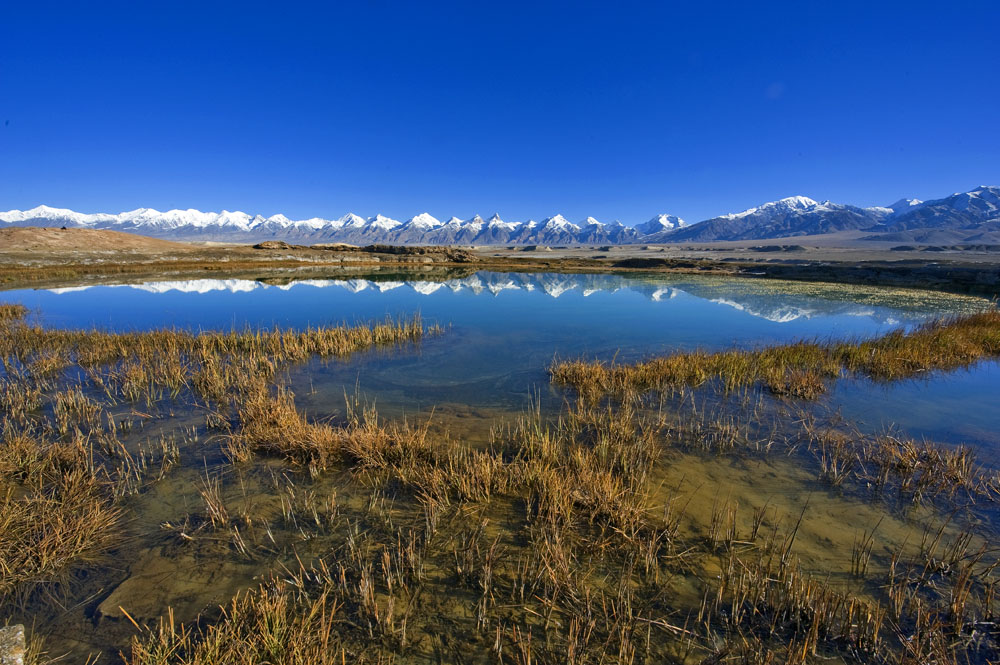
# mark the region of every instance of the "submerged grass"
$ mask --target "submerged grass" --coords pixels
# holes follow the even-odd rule
[[[0,600],[18,600],[22,605],[43,595],[56,600],[75,572],[92,565],[120,542],[128,498],[141,491],[146,483],[161,478],[180,456],[175,441],[162,437],[138,443],[128,438],[132,418],[122,418],[122,401],[140,418],[154,419],[147,411],[162,405],[169,419],[176,401],[211,403],[210,413],[232,410],[246,392],[272,381],[281,366],[312,357],[342,357],[367,348],[420,339],[424,332],[420,318],[366,325],[286,330],[193,333],[181,330],[120,333],[47,329],[25,321],[29,310],[19,305],[0,305],[0,596]]]
[[[789,522],[763,503],[743,507],[754,516],[748,530],[738,514],[739,504],[717,497],[706,529],[657,480],[680,455],[748,453],[761,418],[755,407],[748,420],[714,420],[704,412],[675,420],[649,412],[637,385],[619,378],[621,399],[603,404],[587,399],[568,404],[552,419],[536,407],[516,421],[495,426],[487,449],[476,450],[445,436],[432,436],[429,422],[387,421],[354,399],[338,421],[307,418],[278,374],[284,364],[317,355],[335,357],[373,346],[419,339],[424,332],[419,319],[356,329],[194,334],[176,331],[124,334],[53,331],[25,324],[22,311],[9,314],[0,330],[4,416],[0,471],[0,593],[32,592],[113,548],[130,498],[177,459],[176,447],[165,444],[155,458],[126,444],[119,402],[146,421],[180,400],[200,401],[222,444],[218,466],[192,475],[200,513],[159,524],[165,556],[228,557],[258,565],[264,582],[192,622],[177,622],[168,606],[159,622],[134,619],[124,603],[116,609],[138,631],[121,660],[129,665],[325,664],[416,662],[608,664],[667,663],[987,663],[998,658],[996,557],[972,531],[929,530],[921,541],[887,554],[873,544],[874,528],[855,539],[849,574],[809,574],[797,559],[809,502]],[[957,346],[937,352],[938,366],[996,352],[995,318],[946,322],[914,332],[930,338],[905,351],[907,335],[844,347],[800,344],[752,353],[696,354],[667,374],[645,370],[649,388],[671,384],[663,376],[681,376],[680,386],[720,379],[736,388],[762,381],[807,384],[794,373],[857,371],[874,376],[893,354],[921,358],[915,347]],[[889,438],[860,439],[813,426],[800,438],[834,487],[849,480],[911,499],[963,496],[995,502],[998,482],[977,468],[970,455]],[[267,470],[274,479],[274,496],[248,498],[243,479]],[[287,556],[267,570],[281,548]]]
[[[1000,500],[1000,472],[977,463],[975,452],[967,446],[942,446],[892,433],[873,435],[828,426],[817,426],[812,419],[803,418],[802,439],[819,462],[821,477],[834,486],[839,486],[849,479],[868,490],[876,498],[890,499],[902,506],[941,499],[953,502],[959,499],[974,502],[978,499]]]
[[[288,393],[269,393],[250,411],[241,412],[236,448],[286,456],[318,472],[333,465],[348,468],[356,480],[382,493],[387,486],[420,510],[409,518],[389,517],[382,527],[343,524],[351,534],[346,543],[328,557],[242,595],[211,626],[183,628],[168,620],[138,636],[127,661],[130,665],[209,663],[383,663],[426,659],[437,651],[439,660],[477,662],[633,662],[637,649],[663,654],[664,640],[640,648],[651,629],[633,584],[687,564],[687,554],[674,551],[674,532],[647,512],[644,485],[657,448],[651,433],[631,411],[585,409],[568,413],[562,421],[547,426],[537,411],[511,426],[496,429],[490,451],[472,451],[453,442],[429,439],[425,425],[380,422],[372,410],[356,409],[343,425],[309,422],[297,413]],[[521,506],[521,511],[500,511],[495,529],[486,515],[494,505]],[[574,613],[589,617],[584,624],[567,619]],[[381,501],[373,500],[368,511],[382,512]]]
[[[914,556],[895,555],[889,584],[867,583],[872,552],[871,536],[862,539],[851,570],[863,593],[801,569],[794,548],[807,503],[797,521],[783,525],[767,515],[767,505],[755,507],[752,529],[744,531],[731,504],[716,509],[707,535],[682,534],[683,511],[670,502],[660,508],[651,498],[650,474],[688,435],[681,428],[664,438],[662,424],[639,413],[637,398],[603,408],[579,402],[548,423],[538,409],[509,425],[495,428],[489,450],[475,452],[447,440],[429,439],[425,425],[380,422],[372,410],[357,409],[341,425],[311,421],[298,411],[289,392],[258,392],[241,413],[230,444],[244,461],[259,453],[284,456],[316,473],[341,468],[375,491],[366,511],[375,522],[340,523],[351,533],[343,547],[238,597],[216,621],[183,628],[169,619],[142,631],[133,644],[128,665],[175,665],[258,662],[321,664],[333,662],[634,663],[803,663],[831,661],[888,664],[987,662],[998,654],[996,636],[983,629],[996,613],[994,553],[971,548],[972,536],[944,543],[940,533],[924,538]],[[965,455],[944,458],[941,482],[928,485],[900,466],[888,484],[916,483],[925,495],[972,477]],[[720,559],[720,574],[701,577],[702,604],[687,610],[673,600],[677,581],[696,579],[714,557]],[[387,508],[383,502],[389,495],[408,509]],[[871,450],[862,456],[863,468],[879,457]],[[919,459],[939,452],[925,445]]]
[[[996,615],[994,554],[972,546],[972,537],[941,538],[944,528],[928,532],[919,545],[895,553],[887,584],[868,577],[871,545],[861,540],[867,563],[853,568],[863,593],[801,569],[794,548],[806,506],[796,522],[780,524],[758,506],[750,532],[739,527],[735,507],[720,508],[706,539],[680,533],[682,510],[660,509],[650,500],[649,471],[665,461],[671,442],[656,437],[657,427],[629,407],[599,408],[578,405],[548,425],[536,411],[507,427],[496,428],[490,450],[472,452],[444,441],[429,441],[423,427],[355,418],[338,427],[298,417],[292,431],[309,430],[307,445],[255,449],[348,469],[356,480],[375,489],[365,524],[339,518],[349,535],[342,547],[239,596],[215,620],[183,627],[169,618],[139,632],[125,661],[130,665],[180,665],[263,662],[289,664],[424,662],[541,663],[785,663],[853,662],[879,664],[988,663],[999,654],[990,623]],[[678,581],[695,579],[717,557],[720,572],[700,577],[701,604],[686,610],[676,600]],[[274,442],[278,425],[267,421],[263,430],[245,421],[262,442]],[[420,512],[385,507],[385,493]],[[287,396],[271,396],[282,401],[289,421],[295,406]]]
[[[892,380],[911,377],[924,372],[962,367],[981,359],[1000,356],[1000,311],[991,311],[932,322],[909,332],[895,331],[876,339],[833,343],[798,342],[759,349],[715,352],[699,351],[678,353],[633,364],[622,365],[576,360],[557,362],[548,369],[553,383],[572,388],[586,399],[595,400],[604,396],[701,385],[716,380],[727,391],[763,384],[774,394],[812,399],[825,391],[824,380],[851,373],[881,380]]]
[[[72,444],[47,443],[7,434],[0,441],[0,543],[0,598],[16,595],[24,597],[43,589],[53,590],[63,584],[71,571],[96,560],[113,545],[117,538],[123,511],[110,500],[111,488],[109,480],[91,466],[90,451],[80,442]]]

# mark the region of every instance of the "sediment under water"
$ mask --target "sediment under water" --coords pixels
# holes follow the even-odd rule
[[[722,396],[709,387],[639,400],[623,420],[619,404],[584,413],[571,395],[548,384],[546,370],[554,356],[635,359],[680,348],[759,345],[774,340],[865,336],[990,306],[982,301],[933,294],[697,279],[649,281],[585,276],[480,275],[472,285],[400,280],[275,287],[207,284],[151,285],[50,293],[6,292],[1,299],[27,303],[46,326],[71,328],[106,323],[119,330],[154,329],[166,322],[196,328],[320,324],[378,319],[420,309],[425,324],[442,324],[435,334],[341,357],[284,363],[266,383],[288,387],[305,422],[337,431],[359,426],[347,404],[366,401],[385,420],[426,427],[423,443],[393,444],[377,464],[348,457],[321,469],[271,453],[234,463],[226,445],[243,423],[188,383],[130,400],[113,380],[96,386],[91,375],[54,361],[28,422],[8,425],[63,446],[119,443],[125,453],[106,453],[113,476],[135,474],[113,501],[124,513],[113,542],[51,583],[5,596],[4,619],[31,625],[52,653],[101,653],[108,663],[171,609],[175,621],[227,624],[217,607],[272,576],[291,579],[298,595],[308,587],[343,587],[339,640],[330,650],[359,663],[395,656],[398,662],[436,662],[461,653],[468,663],[518,659],[554,660],[573,644],[578,653],[615,662],[701,661],[733,639],[768,646],[789,662],[796,639],[824,658],[846,659],[869,653],[846,638],[807,638],[801,621],[779,618],[772,642],[754,623],[735,623],[728,593],[741,588],[732,566],[747,570],[763,558],[817,579],[833,591],[890,610],[883,642],[863,649],[902,652],[887,624],[910,627],[909,606],[891,595],[905,571],[926,615],[936,601],[926,583],[948,595],[957,571],[978,552],[966,621],[948,637],[967,651],[996,604],[987,594],[997,521],[987,492],[915,497],[896,485],[875,491],[858,453],[851,469],[830,472],[832,433],[860,441],[888,425],[844,418],[874,384],[843,382],[817,404],[781,399],[753,390]],[[463,448],[492,453],[494,491],[472,495],[431,478],[455,468]],[[987,364],[906,384],[905,399],[931,401],[964,380],[978,386],[995,370]],[[900,440],[933,430],[935,440],[953,450],[964,413],[940,411],[933,423],[896,421]],[[973,393],[963,406],[977,417],[979,461],[991,465],[991,418]],[[556,493],[561,476],[608,484],[605,491]],[[54,395],[79,387],[97,411],[57,404]],[[12,493],[26,491],[20,471],[6,469]],[[917,626],[914,634],[931,644],[933,627]],[[528,431],[509,434],[530,410]],[[13,381],[18,363],[8,361],[4,381]],[[891,401],[877,414],[906,412]],[[592,617],[579,626],[571,620],[574,611]]]

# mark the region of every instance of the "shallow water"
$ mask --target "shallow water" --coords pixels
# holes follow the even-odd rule
[[[436,408],[474,419],[477,412],[487,418],[496,410],[511,411],[526,409],[533,397],[556,402],[562,397],[548,386],[546,367],[556,358],[586,357],[626,361],[682,349],[762,345],[801,339],[832,339],[878,335],[898,326],[910,327],[932,318],[978,310],[989,304],[984,299],[924,291],[831,284],[691,276],[476,272],[467,276],[438,279],[417,275],[375,273],[352,279],[269,280],[211,279],[0,292],[0,301],[19,302],[37,311],[44,325],[127,330],[174,326],[192,329],[222,329],[265,326],[306,327],[405,316],[420,311],[426,323],[447,326],[447,332],[414,348],[364,353],[347,363],[315,363],[293,370],[301,405],[313,414],[330,415],[342,406],[344,393],[359,389],[387,414],[414,413]],[[865,381],[839,381],[826,401],[869,431],[896,425],[912,436],[954,443],[966,441],[995,453],[1000,436],[1000,410],[991,408],[997,392],[998,367],[990,362],[972,369],[884,386]]]
[[[138,330],[172,326],[194,329],[315,326],[422,314],[425,324],[440,324],[445,330],[416,344],[360,353],[346,360],[312,361],[286,370],[299,407],[315,419],[343,416],[345,396],[359,392],[386,417],[433,414],[434,430],[475,446],[487,443],[491,426],[514,418],[535,403],[554,414],[567,397],[549,384],[546,368],[554,358],[580,357],[627,361],[683,349],[763,345],[801,339],[831,339],[874,336],[901,326],[911,327],[933,318],[977,311],[990,305],[983,299],[920,291],[693,276],[527,274],[482,272],[449,278],[372,274],[363,278],[292,281],[202,280],[0,292],[0,302],[19,302],[33,309],[39,322],[53,327]],[[269,572],[343,543],[347,523],[377,530],[383,513],[393,520],[422,519],[409,504],[374,509],[375,496],[361,483],[333,474],[310,480],[274,459],[236,470],[222,459],[217,441],[201,428],[201,440],[182,444],[181,466],[131,500],[128,540],[79,585],[69,612],[38,609],[38,621],[57,648],[111,653],[125,646],[133,631],[118,609],[125,606],[139,621],[152,621],[169,606],[185,621],[215,607]],[[851,547],[859,530],[881,529],[873,567],[884,565],[890,551],[917,540],[922,529],[943,519],[924,509],[886,515],[880,503],[824,486],[796,458],[780,455],[764,458],[673,453],[650,490],[653,510],[673,500],[686,504],[685,532],[704,534],[720,504],[738,504],[742,530],[755,509],[768,509],[767,525],[789,529],[803,505],[810,505],[796,552],[807,569],[848,584]],[[1000,365],[985,363],[969,369],[890,384],[851,379],[836,382],[815,409],[840,412],[848,422],[868,432],[893,427],[915,437],[976,446],[983,462],[996,463],[1000,442],[1000,410],[991,407],[996,398]],[[218,478],[230,513],[242,516],[249,553],[239,551],[229,530],[215,532],[205,526],[205,504],[199,490],[208,478]],[[164,420],[166,428],[197,427],[201,416],[178,407]],[[697,584],[679,581],[678,592],[685,603],[698,604]],[[511,511],[498,514],[496,525],[516,524],[523,518]],[[299,524],[302,515],[315,514],[315,524]],[[297,516],[284,506],[304,502]],[[710,561],[703,572],[711,579],[717,572]]]
[[[839,409],[845,418],[865,431],[876,432],[899,429],[911,437],[947,443],[964,443],[978,448],[980,462],[1000,467],[1000,415],[996,406],[1000,397],[1000,363],[984,362],[970,368],[886,384],[863,381],[843,381],[833,386],[827,399],[830,404]]]

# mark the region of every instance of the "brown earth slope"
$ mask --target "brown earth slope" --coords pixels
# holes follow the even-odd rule
[[[698,244],[560,247],[547,248],[503,247],[456,248],[376,245],[360,247],[339,244],[306,246],[264,241],[258,245],[174,242],[114,231],[46,228],[0,228],[0,289],[97,283],[109,279],[193,279],[207,274],[258,279],[320,278],[376,270],[428,270],[467,274],[479,270],[566,272],[654,272],[709,273],[785,279],[926,288],[1000,296],[1000,253],[991,247],[900,247],[888,242],[860,242],[856,237],[839,235],[802,237],[767,241],[767,245],[747,241]]]
[[[0,252],[51,251],[61,252],[66,251],[182,251],[192,249],[192,245],[121,232],[108,230],[43,228],[39,227],[13,227],[0,229]]]

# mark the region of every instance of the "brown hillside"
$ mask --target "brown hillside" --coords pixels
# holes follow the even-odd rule
[[[0,229],[0,253],[43,251],[47,252],[112,251],[179,251],[192,249],[191,245],[115,231],[71,228],[67,229],[34,227],[13,227]]]

